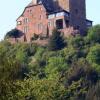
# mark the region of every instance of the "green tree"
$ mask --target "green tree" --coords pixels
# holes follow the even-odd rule
[[[72,36],[67,39],[69,47],[70,45],[73,46],[75,48],[82,48],[84,45],[84,37],[81,36],[81,35],[77,35],[74,37]]]
[[[30,79],[26,80],[17,82],[17,86],[20,87],[19,90],[16,91],[16,94],[17,100],[66,100],[66,91],[63,85],[58,82],[58,80],[54,79],[56,80],[49,80],[45,79],[39,80],[34,80],[33,82],[33,79]]]
[[[14,91],[15,91],[17,87],[16,88],[14,84],[17,79],[22,79],[26,76],[25,73],[25,69],[23,72],[23,69],[21,65],[21,63],[16,60],[12,59],[14,58],[4,57],[3,56],[2,60],[0,55],[0,100],[14,100],[12,97],[14,96]],[[9,99],[8,98],[9,96]]]
[[[16,29],[13,29],[10,31],[6,33],[5,38],[5,39],[10,38],[15,38],[15,39],[21,36],[22,34],[23,33],[19,30],[15,28]]]
[[[93,43],[97,42],[100,43],[100,25],[96,25],[91,28],[90,29],[88,32],[87,39],[91,42],[95,42]]]
[[[68,100],[85,100],[86,95],[90,87],[94,85],[98,82],[99,79],[98,72],[93,69],[89,63],[88,65],[88,63],[85,59],[81,59],[77,62],[73,63],[73,64],[70,69],[65,72],[67,73],[65,73],[63,78],[61,79],[63,83],[64,82],[65,85],[67,90],[68,90],[67,93],[68,95],[67,96]]]
[[[65,44],[65,42],[63,36],[60,31],[59,31],[56,29],[54,29],[51,37],[50,38],[48,46],[49,50],[56,51],[54,50],[59,50],[63,48],[64,48]]]
[[[50,59],[49,57],[48,63],[45,69],[45,72],[48,78],[50,79],[54,79],[65,72],[68,68],[68,66],[64,58],[62,57],[51,57]]]
[[[91,63],[93,67],[95,67],[99,72],[100,70],[100,44],[98,44],[90,48],[90,50],[87,56],[87,61],[88,59],[89,63]]]

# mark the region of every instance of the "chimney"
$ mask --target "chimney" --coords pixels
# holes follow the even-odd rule
[[[32,0],[33,4],[37,4],[37,0]]]

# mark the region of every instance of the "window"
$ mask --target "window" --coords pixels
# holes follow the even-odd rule
[[[27,33],[29,31],[29,27],[27,26],[25,26],[23,30],[24,33]]]
[[[30,14],[32,14],[32,9],[29,9],[26,11]]]
[[[48,24],[49,27],[55,27],[55,23],[53,19],[52,21],[49,21]]]
[[[63,20],[61,19],[57,20],[56,21],[56,25],[57,29],[63,29]]]
[[[30,21],[29,20],[28,18],[24,18],[24,24],[26,24]]]
[[[30,10],[30,14],[32,14],[32,10]]]
[[[40,14],[39,19],[42,19],[42,15],[41,16]]]
[[[21,25],[22,23],[23,22],[19,21],[18,20],[17,25]]]
[[[38,30],[42,30],[43,26],[41,22],[39,25],[38,23]]]
[[[28,17],[27,19],[26,17],[26,23],[30,22],[29,21]]]
[[[51,22],[52,21],[48,22],[48,26],[51,27],[52,26]]]

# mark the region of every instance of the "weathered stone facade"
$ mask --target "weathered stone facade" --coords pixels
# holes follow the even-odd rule
[[[92,24],[92,22],[88,20],[86,20],[86,13],[85,4],[85,0],[32,0],[32,2],[27,6],[22,14],[17,20],[17,26],[16,28],[22,31],[25,35],[26,41],[29,42],[30,42],[32,37],[33,37],[34,33],[39,35],[46,36],[48,35],[49,37],[52,33],[52,31],[55,27],[56,28],[63,32],[65,36],[73,35],[77,33],[84,34],[88,26],[90,27]]]

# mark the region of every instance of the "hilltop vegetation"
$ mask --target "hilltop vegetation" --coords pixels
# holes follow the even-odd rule
[[[48,47],[43,46],[39,46],[33,43],[20,43],[12,44],[6,41],[6,40],[1,42],[0,45],[0,100],[100,100],[100,47],[100,25],[97,25],[93,27],[88,31],[88,35],[83,37],[79,35],[78,35],[74,37],[73,36],[64,39],[58,31],[54,32],[49,43]],[[63,45],[58,45],[59,41],[60,38],[60,42]],[[57,38],[56,34],[58,32],[59,36],[58,35],[59,38]]]

